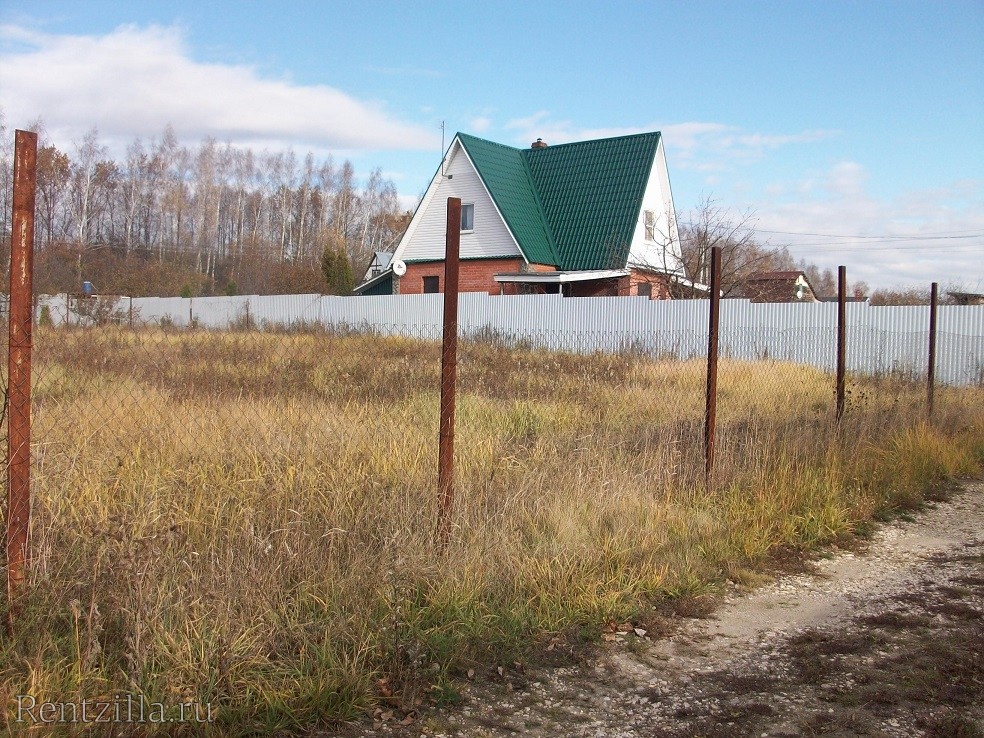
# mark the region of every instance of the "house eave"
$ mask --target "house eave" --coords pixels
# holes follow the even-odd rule
[[[533,272],[525,273],[501,273],[493,275],[494,281],[502,283],[525,283],[558,284],[605,279],[621,278],[629,275],[629,270],[583,270],[577,271]]]
[[[357,286],[353,289],[353,293],[359,293],[383,281],[388,277],[393,276],[393,269],[391,268],[382,272],[378,275],[369,280],[366,281]]]
[[[710,293],[710,286],[702,283],[692,281],[684,277],[677,274],[672,273],[669,275],[676,283],[686,287],[703,292]]]

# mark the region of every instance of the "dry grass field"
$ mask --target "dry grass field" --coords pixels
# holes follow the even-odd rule
[[[832,377],[814,369],[772,362],[721,363],[717,468],[706,484],[701,453],[704,364],[632,356],[578,356],[464,344],[460,351],[454,527],[448,550],[435,549],[439,345],[421,340],[303,333],[129,331],[107,328],[71,331],[44,329],[35,337],[34,565],[15,636],[0,644],[0,693],[8,731],[17,734],[15,695],[72,703],[130,694],[161,702],[211,704],[213,735],[261,734],[346,721],[384,701],[454,701],[456,680],[470,667],[524,659],[551,637],[596,639],[607,622],[644,618],[654,603],[707,593],[726,579],[750,581],[771,552],[809,548],[853,533],[893,509],[917,506],[925,491],[954,475],[978,473],[984,456],[984,388],[940,389],[934,423],[925,422],[924,387],[889,378],[852,381],[844,420],[834,424]],[[201,724],[133,725],[134,733],[198,734]]]

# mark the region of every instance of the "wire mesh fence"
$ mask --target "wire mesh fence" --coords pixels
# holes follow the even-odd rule
[[[171,312],[145,319],[142,307],[79,297],[40,303],[34,355],[35,483],[80,486],[136,459],[151,460],[170,476],[182,477],[213,466],[228,471],[225,480],[262,489],[268,476],[288,469],[363,485],[430,490],[434,469],[440,353],[437,321],[350,324],[324,321],[324,305],[307,295],[249,308],[251,301],[212,303],[213,318],[224,305],[226,322],[210,319],[211,329],[204,329],[188,299],[188,321],[180,326]],[[704,411],[706,332],[657,324],[630,334],[622,330],[514,331],[467,319],[461,330],[458,426],[459,483],[463,489],[485,487],[519,458],[535,459],[544,454],[594,473],[612,464],[648,471],[643,481],[697,479]],[[744,446],[764,426],[790,436],[805,427],[824,428],[832,421],[835,329],[819,325],[807,311],[802,329],[735,326],[726,311],[721,330],[720,416],[717,433],[736,469]],[[846,399],[850,417],[866,416],[875,426],[891,417],[919,418],[925,391],[918,368],[888,358],[879,372],[851,374]],[[849,347],[866,344],[886,356],[915,355],[926,334],[880,331],[863,325],[848,332]],[[980,337],[941,333],[942,345],[981,343]],[[942,412],[956,390],[940,394]],[[56,305],[64,304],[63,320],[56,319]]]
[[[819,324],[747,328],[722,315],[714,473],[706,479],[703,454],[707,326],[652,323],[631,330],[585,322],[564,330],[520,330],[469,317],[464,299],[458,353],[454,505],[447,553],[435,548],[441,345],[440,319],[416,320],[413,299],[387,322],[324,321],[321,302],[295,298],[296,313],[255,303],[212,326],[193,307],[186,322],[84,303],[65,322],[41,313],[34,335],[33,560],[25,603],[40,630],[79,632],[79,639],[37,645],[47,663],[71,664],[70,677],[51,666],[50,690],[60,678],[81,694],[123,689],[218,705],[231,726],[262,719],[281,725],[359,711],[379,672],[398,682],[429,664],[453,665],[474,638],[505,639],[510,632],[558,631],[593,612],[618,613],[632,592],[684,591],[722,567],[733,574],[780,543],[804,544],[836,536],[867,499],[858,490],[846,499],[840,489],[871,484],[859,471],[867,455],[887,455],[883,437],[903,445],[925,425],[926,382],[916,369],[848,375],[845,417],[836,423],[833,368],[836,330]],[[959,430],[984,406],[980,385],[938,387],[936,423]],[[848,338],[887,346],[924,339],[867,330]],[[322,694],[354,695],[346,701],[321,704]],[[418,302],[439,315],[440,301],[424,296]],[[17,681],[18,668],[7,665],[4,679]],[[585,298],[577,311],[605,306]]]
[[[166,316],[144,321],[140,310],[66,301],[66,320],[55,321],[43,302],[34,350],[35,483],[82,487],[136,461],[154,464],[170,478],[192,477],[203,469],[222,470],[222,481],[261,494],[270,477],[301,475],[352,487],[418,489],[425,509],[435,473],[441,329],[433,323],[328,324],[311,318],[311,298],[294,298],[293,320],[271,320],[269,314],[291,317],[289,310],[256,308],[249,319],[236,311],[222,328],[203,329],[192,308],[185,326]],[[458,483],[463,490],[486,489],[523,458],[525,475],[543,473],[543,459],[592,474],[610,474],[613,466],[639,470],[638,484],[698,483],[705,402],[706,333],[653,324],[649,331],[605,336],[602,331],[512,332],[485,325],[462,328],[458,360]],[[827,433],[833,417],[836,330],[808,323],[799,331],[782,324],[773,330],[722,324],[717,437],[727,450],[722,468],[740,469],[743,451],[766,428],[782,437],[793,437],[809,428]],[[873,427],[894,418],[921,419],[925,400],[923,376],[911,366],[867,375],[851,372],[846,396],[849,420],[866,417]],[[926,343],[926,336],[862,329],[848,339],[878,346]],[[952,394],[941,392],[941,413]]]

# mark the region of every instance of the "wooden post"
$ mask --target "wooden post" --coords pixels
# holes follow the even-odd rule
[[[443,549],[448,545],[450,538],[450,525],[454,499],[454,479],[453,475],[454,449],[458,294],[461,208],[461,199],[448,197],[447,206],[442,355],[440,405],[439,452],[438,484],[439,490],[437,531],[439,546]]]
[[[16,130],[15,135],[15,154],[13,178],[13,201],[10,276],[7,415],[8,421],[7,517],[5,535],[9,613],[8,630],[13,631],[18,595],[24,584],[30,557],[29,535],[30,521],[31,363],[33,312],[33,272],[34,220],[36,191],[37,133]]]
[[[837,324],[837,346],[836,350],[837,356],[836,381],[836,417],[838,421],[842,418],[845,408],[846,362],[846,297],[847,287],[846,266],[838,266],[838,301]]]
[[[934,282],[931,285],[929,322],[928,355],[927,378],[927,416],[932,419],[934,408],[934,401],[936,354],[937,324],[938,292],[938,283]]]
[[[716,401],[719,330],[721,260],[721,247],[713,247],[711,257],[710,294],[710,302],[705,403],[704,446],[705,456],[705,474],[709,477],[713,469],[716,419]]]

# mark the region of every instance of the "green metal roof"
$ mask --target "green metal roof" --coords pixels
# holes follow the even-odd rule
[[[558,258],[531,179],[529,169],[521,154],[520,150],[458,132],[458,137],[464,146],[486,187],[527,259],[532,263],[557,264]]]
[[[459,133],[458,136],[524,253],[531,262],[556,265],[561,270],[625,268],[631,241],[660,138],[659,132],[649,133],[530,149],[517,149]]]

